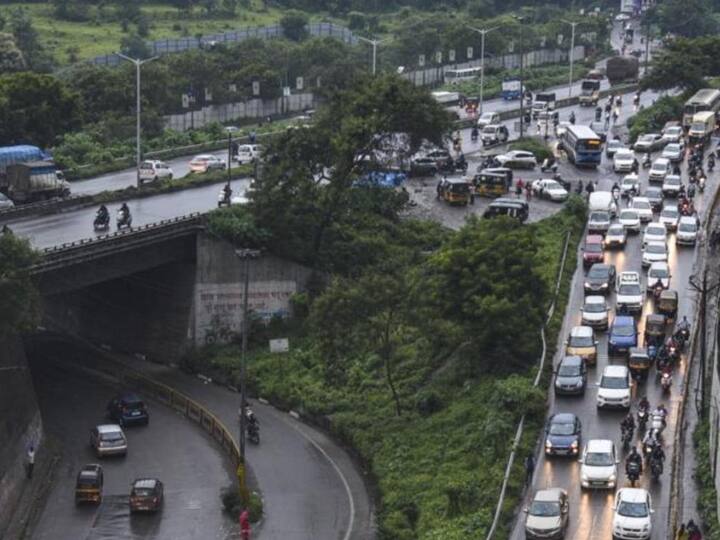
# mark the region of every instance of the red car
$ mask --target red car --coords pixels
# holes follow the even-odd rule
[[[586,269],[596,263],[604,263],[603,238],[601,235],[588,235],[585,240],[583,248],[583,264]]]
[[[159,479],[151,478],[141,478],[134,481],[131,488],[131,492],[129,497],[130,509],[131,512],[147,511],[152,512],[158,511],[162,507],[164,491],[163,483]]]

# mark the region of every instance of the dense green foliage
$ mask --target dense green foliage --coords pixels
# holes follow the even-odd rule
[[[543,141],[537,138],[525,137],[526,138],[516,140],[510,144],[510,150],[522,150],[532,152],[536,157],[539,162],[540,162],[552,156],[552,149]]]
[[[697,503],[704,534],[705,540],[720,540],[720,522],[717,511],[717,492],[715,488],[710,451],[709,437],[710,431],[708,420],[699,423],[693,435],[693,439],[696,452],[696,465],[694,476],[699,488],[699,495]]]
[[[628,120],[629,134],[630,142],[634,142],[641,134],[648,133],[656,133],[660,131],[666,122],[680,118],[682,113],[684,102],[683,96],[665,96],[660,98],[652,105],[640,111]]]
[[[37,259],[36,253],[32,250],[28,241],[17,237],[10,233],[0,233],[0,335],[5,335],[33,330],[39,322],[40,308],[40,296],[30,275],[28,269]]]
[[[644,88],[651,88],[661,90],[665,90],[679,87],[684,90],[693,91],[707,85],[705,79],[709,77],[720,75],[720,38],[716,36],[709,36],[693,39],[679,38],[669,42],[653,63],[649,76],[643,78],[641,83]]]
[[[715,0],[662,0],[645,16],[648,21],[658,26],[663,35],[671,34],[690,38],[716,34],[720,28],[718,17],[720,6]]]

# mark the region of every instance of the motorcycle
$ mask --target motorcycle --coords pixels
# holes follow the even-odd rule
[[[649,154],[648,153],[644,159],[643,158],[642,167],[645,169],[647,169],[651,167],[651,159]]]
[[[117,225],[117,229],[120,230],[124,228],[130,229],[132,225],[132,216],[128,213],[122,210],[118,210],[116,218]]]
[[[106,214],[102,216],[98,214],[95,218],[93,224],[94,230],[99,232],[108,230],[110,226],[110,215]]]
[[[248,440],[254,444],[259,444],[260,440],[259,427],[256,423],[252,423],[247,425],[247,432]]]
[[[666,370],[662,372],[661,379],[661,387],[664,392],[670,392],[672,385],[672,377],[671,372]]]
[[[477,142],[479,135],[477,128],[474,128],[471,132],[471,141],[473,142]]]
[[[542,163],[540,167],[542,173],[543,172],[544,173],[549,171],[553,173],[556,173],[558,168],[557,164],[553,160],[552,162],[548,159],[546,158]]]
[[[645,430],[648,418],[648,413],[647,409],[639,409],[637,413],[638,427],[639,431],[643,431]]]
[[[663,469],[663,463],[661,459],[657,458],[651,458],[650,463],[651,474],[653,479],[656,480],[662,475]]]
[[[623,426],[621,429],[621,438],[624,450],[627,451],[629,448],[632,440],[633,434],[633,428]]]
[[[650,421],[650,429],[656,433],[659,438],[661,434],[665,427],[665,420],[662,414],[652,414]]]
[[[224,189],[219,192],[218,199],[218,208],[222,207],[223,206],[230,206],[231,204],[231,196],[232,196],[231,192],[227,191]]]
[[[678,328],[674,335],[674,339],[679,343],[681,348],[687,343],[690,337],[690,328],[686,326]]]
[[[634,487],[640,476],[641,470],[641,465],[635,461],[627,462],[626,469],[626,475],[628,479],[631,483],[631,486]]]
[[[706,180],[704,176],[698,179],[698,189],[700,193],[703,193],[704,192],[705,184]],[[709,168],[710,171],[712,171],[712,168]]]

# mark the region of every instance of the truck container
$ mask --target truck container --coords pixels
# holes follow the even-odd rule
[[[7,194],[10,199],[19,204],[28,203],[58,197],[64,197],[70,195],[70,186],[60,171],[57,170],[55,164],[49,161],[33,161],[24,163],[17,163],[7,166],[5,175],[0,178],[0,190]]]
[[[615,56],[607,60],[606,69],[606,75],[609,81],[612,85],[622,82],[633,82],[638,80],[639,70],[639,62],[638,58],[630,56]]]
[[[16,145],[14,146],[0,147],[0,175],[4,175],[8,166],[18,163],[49,160],[50,156],[39,148],[31,145]]]
[[[519,79],[509,79],[502,81],[501,92],[502,98],[505,100],[515,100],[520,98],[521,94],[521,85]]]

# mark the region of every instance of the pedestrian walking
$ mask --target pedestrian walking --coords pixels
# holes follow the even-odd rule
[[[249,511],[245,508],[241,513],[239,518],[241,533],[241,540],[249,540],[250,538],[251,528],[249,518]]]
[[[529,182],[525,184],[526,201],[530,202],[532,195],[531,187],[529,183]]]
[[[526,479],[526,486],[531,484],[535,468],[535,460],[533,455],[529,454],[525,459]]]
[[[26,475],[27,479],[31,479],[32,477],[35,461],[35,450],[34,445],[31,444],[27,450],[26,459]]]
[[[675,539],[676,540],[689,540],[689,535],[686,529],[686,528],[685,524],[681,524],[676,534]]]

